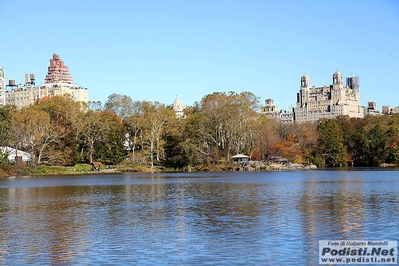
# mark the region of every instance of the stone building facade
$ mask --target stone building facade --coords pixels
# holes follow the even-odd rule
[[[295,113],[284,110],[279,110],[277,106],[275,105],[274,104],[274,100],[270,98],[269,98],[265,100],[265,105],[261,107],[261,112],[270,118],[278,121],[282,123],[293,123],[294,121],[294,114]]]
[[[399,112],[399,106],[398,106],[391,108],[390,113],[391,115],[396,114],[398,114]]]
[[[380,115],[384,113],[382,113],[377,109],[377,105],[376,101],[369,101],[367,106],[364,107],[364,113],[365,117],[367,115]]]
[[[359,78],[352,75],[346,79],[346,85],[344,85],[342,75],[340,72],[336,71],[333,75],[333,81],[331,85],[320,87],[311,86],[310,79],[306,74],[301,77],[301,84],[299,93],[297,93],[297,99],[296,106],[294,109],[294,118],[295,122],[311,122],[326,118],[327,119],[334,118],[340,115],[346,115],[344,116],[363,118],[364,114],[363,109],[360,104],[359,82]]]
[[[382,113],[387,115],[391,114],[392,110],[393,109],[389,106],[382,106]]]
[[[399,113],[399,106],[393,107],[392,108],[388,105],[389,106],[382,106],[382,114],[388,115],[392,115],[397,114]]]
[[[71,95],[74,100],[81,102],[88,102],[88,89],[74,84],[68,68],[56,53],[54,54],[52,59],[50,59],[50,65],[48,68],[48,72],[45,79],[45,83],[39,86],[36,86],[35,81],[35,74],[25,75],[25,83],[23,84],[16,85],[14,80],[9,80],[9,84],[4,87],[6,87],[4,104],[16,105],[19,108],[33,104],[39,98],[56,96],[68,94]]]

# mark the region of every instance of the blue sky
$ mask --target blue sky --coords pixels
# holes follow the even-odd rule
[[[338,69],[345,78],[352,74],[359,76],[361,104],[366,106],[368,101],[375,100],[379,109],[384,105],[399,106],[399,99],[396,95],[399,88],[399,0],[336,0],[332,1],[310,0],[284,0],[278,1],[256,0],[161,0],[124,1],[80,0],[36,0],[1,0],[0,5],[3,37],[0,49],[0,66],[5,66],[6,80],[15,79],[17,83],[23,83],[25,73],[35,73],[37,85],[43,83],[52,54],[57,52],[68,67],[75,83],[89,89],[89,100],[105,102],[110,94],[115,93],[129,96],[134,100],[146,100],[172,104],[177,94],[185,105],[192,105],[203,97],[214,92],[236,92],[249,91],[261,98],[261,104],[268,98],[272,98],[281,110],[295,105],[301,77],[305,72],[311,79],[311,86],[331,85],[333,73]]]

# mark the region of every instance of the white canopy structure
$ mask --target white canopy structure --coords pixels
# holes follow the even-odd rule
[[[32,161],[31,160],[31,154],[30,154],[26,152],[9,147],[0,147],[0,151],[4,154],[6,154],[9,161],[11,162],[15,162],[16,161],[15,159],[17,155],[21,161],[26,162]]]
[[[242,162],[247,162],[249,158],[249,156],[242,154],[237,154],[233,156],[232,155],[233,162],[237,163]]]

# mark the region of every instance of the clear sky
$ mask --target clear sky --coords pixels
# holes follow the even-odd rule
[[[333,73],[338,69],[345,78],[353,74],[359,77],[360,85],[361,105],[366,105],[369,100],[376,100],[378,110],[384,105],[399,106],[399,0],[283,0],[279,1],[257,0],[116,0],[112,1],[98,0],[0,0],[2,42],[0,46],[0,65],[5,67],[6,80],[15,79],[17,83],[23,83],[25,74],[36,73],[36,84],[43,84],[52,53],[57,53],[68,67],[75,83],[89,89],[89,100],[105,102],[110,94],[115,93],[129,96],[134,100],[146,100],[172,104],[177,94],[185,105],[192,105],[203,97],[214,92],[238,92],[249,91],[261,98],[261,103],[271,97],[281,110],[295,105],[301,76],[306,73],[311,79],[311,86],[331,85]]]

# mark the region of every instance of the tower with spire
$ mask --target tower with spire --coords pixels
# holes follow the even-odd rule
[[[183,118],[184,116],[184,111],[185,107],[182,103],[178,95],[177,94],[175,100],[173,104],[173,109],[175,113],[177,118]]]

